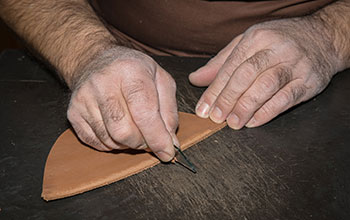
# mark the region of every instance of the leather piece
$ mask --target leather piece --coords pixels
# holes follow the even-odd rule
[[[44,173],[42,191],[42,196],[44,200],[48,201],[75,195],[81,193],[115,182],[154,166],[161,162],[155,156],[148,152],[144,151],[129,150],[110,152],[100,152],[88,147],[80,142],[72,130],[68,129],[57,139],[50,152],[46,162]],[[220,124],[216,124],[209,120],[200,118],[193,114],[179,112],[179,126],[177,135],[181,145],[181,149],[184,150],[204,139],[219,130],[226,126],[226,123]]]

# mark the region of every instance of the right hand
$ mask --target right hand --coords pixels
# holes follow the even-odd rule
[[[123,149],[127,148],[142,149],[149,147],[158,157],[161,161],[170,161],[175,155],[173,144],[178,145],[178,141],[175,134],[176,129],[178,125],[178,114],[175,94],[176,90],[176,85],[171,76],[150,57],[140,52],[124,48],[127,52],[126,54],[118,55],[115,60],[104,67],[99,71],[95,72],[89,76],[73,92],[67,114],[69,120],[78,136],[84,143],[102,151],[109,151],[115,149]]]

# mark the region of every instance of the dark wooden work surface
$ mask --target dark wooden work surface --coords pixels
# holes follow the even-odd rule
[[[340,73],[332,80],[329,87],[319,96],[291,110],[264,126],[258,128],[235,131],[226,128],[189,149],[186,153],[198,167],[198,173],[194,174],[176,165],[160,165],[116,183],[73,197],[50,202],[46,202],[40,198],[43,172],[46,159],[52,145],[61,132],[69,127],[65,114],[69,93],[58,78],[22,52],[9,50],[0,54],[0,144],[0,219],[216,219],[350,219],[350,70]],[[156,58],[176,79],[178,86],[178,104],[181,111],[192,112],[203,89],[193,87],[188,82],[187,77],[188,73],[205,63],[205,59],[165,58]]]

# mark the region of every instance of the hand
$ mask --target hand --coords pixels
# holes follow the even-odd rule
[[[178,124],[178,117],[176,100],[175,96],[176,86],[173,78],[151,58],[140,52],[125,48],[122,48],[110,63],[102,68],[98,71],[85,77],[84,81],[73,91],[67,115],[69,120],[80,139],[85,143],[101,151],[108,151],[114,149],[124,149],[126,148],[141,149],[148,147],[163,161],[168,161],[172,159],[174,155],[174,150],[173,143],[178,145],[175,133]]]
[[[244,126],[249,127],[259,126],[269,121],[284,111],[297,104],[307,100],[319,93],[325,88],[334,74],[341,68],[337,62],[331,37],[322,32],[322,25],[308,17],[272,21],[254,25],[243,34],[237,37],[227,46],[204,66],[191,74],[189,78],[192,84],[199,86],[205,86],[210,85],[200,98],[196,107],[196,115],[205,118],[209,117],[215,122],[220,123],[226,120],[229,126],[234,129],[239,129]]]

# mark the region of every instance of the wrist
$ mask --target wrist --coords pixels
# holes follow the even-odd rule
[[[317,15],[313,14],[314,15],[307,16],[302,18],[304,24],[300,25],[304,28],[305,35],[307,35],[309,39],[308,42],[309,46],[308,49],[310,54],[312,54],[316,61],[315,65],[321,67],[325,73],[327,71],[330,78],[336,73],[342,69],[343,63],[339,56],[337,49],[334,44],[334,31],[330,29],[329,25],[322,20]]]
[[[99,58],[104,52],[116,47],[118,46],[112,39],[100,38],[100,40],[97,38],[90,40],[84,41],[89,43],[84,45],[83,41],[73,45],[67,45],[65,51],[57,57],[52,57],[50,53],[47,57],[44,52],[44,57],[48,58],[48,62],[52,64],[63,78],[66,83],[71,90],[75,88],[77,83],[83,75],[90,63]]]
[[[82,68],[78,68],[71,76],[69,86],[72,91],[79,89],[83,83],[89,79],[92,75],[101,73],[105,67],[109,66],[109,65],[117,60],[128,59],[133,59],[153,61],[153,59],[139,51],[121,46],[114,45],[107,49],[100,51],[93,56],[85,62],[85,64]]]
[[[329,55],[329,59],[332,60],[336,73],[350,67],[350,44],[349,37],[350,19],[348,14],[350,13],[349,6],[343,7],[342,3],[346,4],[350,4],[339,1],[309,16],[313,27],[318,29],[319,34],[323,40],[322,43],[326,51]]]

